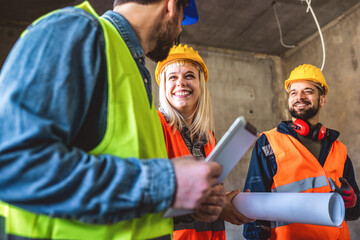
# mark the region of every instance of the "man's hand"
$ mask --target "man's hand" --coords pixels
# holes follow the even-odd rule
[[[226,203],[221,214],[220,215],[220,219],[236,225],[242,225],[243,223],[247,223],[255,221],[256,220],[250,219],[248,218],[239,212],[232,204],[232,200],[240,191],[241,190],[236,190],[226,194]]]
[[[188,156],[171,159],[173,163],[175,171],[177,184],[175,199],[173,207],[178,208],[191,209],[195,209],[199,207],[202,202],[211,194],[210,188],[216,183],[217,179],[222,173],[222,168],[220,164],[215,162],[210,162],[200,161],[196,158],[190,155]]]
[[[335,191],[341,195],[343,199],[345,204],[345,208],[351,208],[355,206],[357,199],[357,198],[352,187],[350,185],[345,178],[341,177],[340,176],[339,180],[341,183],[341,188],[339,188],[335,183]]]
[[[202,222],[212,222],[218,219],[221,212],[225,204],[225,193],[226,193],[225,189],[222,184],[218,184],[210,189],[210,195],[205,200],[199,207],[195,209],[195,213],[191,215],[195,220]]]

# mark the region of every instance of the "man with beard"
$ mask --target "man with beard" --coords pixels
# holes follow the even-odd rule
[[[169,236],[172,232],[172,219],[162,219],[163,211],[170,207],[193,209],[201,208],[201,204],[209,194],[209,190],[221,173],[221,166],[216,163],[206,163],[189,156],[168,160],[161,124],[153,100],[150,75],[145,66],[145,55],[157,62],[166,58],[169,50],[181,29],[181,24],[192,24],[198,20],[195,0],[115,0],[114,9],[99,17],[88,2],[53,12],[35,21],[22,35],[9,55],[0,75],[0,209],[0,239],[149,239],[161,236]],[[209,215],[219,216],[222,207],[219,211],[207,211]],[[218,195],[219,202],[224,201],[224,196]]]
[[[254,147],[244,189],[253,192],[324,192],[337,191],[344,199],[346,211],[345,220],[356,220],[360,216],[359,190],[355,180],[354,170],[350,159],[347,155],[346,147],[338,140],[339,132],[331,129],[326,129],[319,121],[320,109],[325,106],[328,86],[320,69],[309,64],[299,66],[292,71],[289,77],[285,82],[285,88],[289,94],[288,103],[290,113],[293,121],[283,121],[275,128],[262,134],[257,141]],[[349,233],[346,221],[343,222],[341,227],[333,227],[281,222],[258,221],[244,224],[244,238],[249,239],[327,239],[350,239]]]

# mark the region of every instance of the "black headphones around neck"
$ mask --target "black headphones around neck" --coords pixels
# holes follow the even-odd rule
[[[322,140],[325,136],[326,132],[326,128],[320,123],[316,124],[317,125],[313,126],[307,121],[299,119],[296,119],[295,121],[290,124],[290,125],[294,130],[296,132],[302,136],[307,137],[315,141],[318,140]]]

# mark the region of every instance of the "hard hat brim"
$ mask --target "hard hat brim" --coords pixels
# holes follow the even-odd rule
[[[182,25],[188,25],[195,24],[198,20],[198,13],[196,5],[195,0],[190,0],[188,6],[184,8],[184,18],[182,22]]]
[[[286,80],[284,86],[285,84],[285,88],[287,92],[289,92],[289,88],[292,83],[302,81],[306,81],[310,82],[314,85],[319,85],[317,86],[323,88],[325,96],[328,92],[328,87],[327,85],[323,85],[316,80],[317,79],[311,78],[305,78],[303,79],[290,79]]]
[[[171,64],[176,61],[182,60],[190,62],[192,62],[195,64],[196,64],[203,70],[204,74],[205,82],[209,81],[208,80],[208,70],[206,65],[200,56],[199,57],[199,58],[190,57],[186,57],[186,55],[184,54],[172,54],[172,55],[168,57],[166,62],[159,62],[155,70],[156,82],[157,80],[158,85],[160,85],[160,75],[163,71],[163,70],[166,66]]]
[[[208,70],[205,63],[201,57],[198,53],[199,52],[193,49],[193,48],[186,45],[178,44],[180,45],[174,45],[170,50],[168,55],[166,59],[162,61],[159,61],[156,67],[155,72],[155,77],[158,84],[159,86],[160,84],[160,76],[166,66],[176,61],[184,60],[185,61],[192,62],[200,67],[204,73],[205,82],[209,81],[208,80]]]

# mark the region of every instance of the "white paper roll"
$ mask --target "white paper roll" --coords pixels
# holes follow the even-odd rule
[[[273,221],[293,223],[299,223],[332,226],[338,226],[343,222],[345,214],[345,209],[342,197],[337,193],[256,193],[249,193],[243,192],[234,197],[232,201],[233,205],[244,215],[252,219]]]

